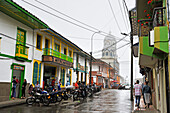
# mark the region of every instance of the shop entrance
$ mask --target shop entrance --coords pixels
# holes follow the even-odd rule
[[[49,88],[54,88],[55,84],[55,81],[56,77],[55,79],[56,71],[56,67],[46,66],[44,66],[44,70],[43,81],[43,87],[44,89]]]
[[[12,85],[13,77],[16,77],[16,81],[17,83],[15,91],[15,96],[14,94],[15,98],[20,98],[22,94],[22,85],[24,80],[25,66],[23,65],[24,66],[19,66],[17,63],[16,65],[14,64],[11,65],[12,69],[12,73],[11,82],[10,97],[11,99],[12,91]]]

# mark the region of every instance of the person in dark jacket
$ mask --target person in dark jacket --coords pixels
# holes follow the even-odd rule
[[[12,94],[11,98],[14,99],[16,94],[16,84],[17,86],[16,76],[13,76],[12,87]]]
[[[148,81],[146,81],[142,91],[142,93],[144,97],[145,103],[148,104],[148,109],[149,107],[151,95],[151,89],[148,85]]]
[[[22,97],[20,98],[25,98],[25,91],[27,83],[26,79],[24,79],[24,81],[22,85]]]

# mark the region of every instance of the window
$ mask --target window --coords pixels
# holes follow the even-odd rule
[[[45,48],[50,48],[50,43],[49,39],[45,39]]]
[[[37,82],[38,70],[38,62],[35,62],[34,64],[33,77],[33,84],[35,85]]]
[[[108,52],[106,52],[106,56],[108,56]]]
[[[64,48],[64,54],[67,55],[67,50],[68,49]]]
[[[112,52],[111,51],[110,56],[112,56]]]
[[[20,44],[25,45],[26,41],[26,31],[22,29],[18,28],[17,31],[17,44]]]
[[[38,34],[37,35],[37,39],[36,43],[37,41],[36,48],[38,49],[42,49],[42,36]]]
[[[69,51],[69,56],[72,57],[72,51]]]
[[[55,50],[59,52],[60,50],[60,45],[56,44],[55,45]]]
[[[34,62],[33,71],[33,82],[31,82],[35,85],[37,82],[38,80],[40,85],[41,73],[41,65],[40,61],[36,61]]]

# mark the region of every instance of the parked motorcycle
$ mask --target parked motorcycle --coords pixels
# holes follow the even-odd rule
[[[29,105],[31,105],[35,103],[43,103],[43,105],[48,106],[50,102],[49,99],[49,93],[48,95],[47,91],[37,91],[33,90],[30,94],[31,96],[26,99],[26,103]]]
[[[50,97],[49,95],[50,104],[51,103],[61,102],[62,100],[62,92],[60,91],[53,91],[55,92],[51,92],[49,93]]]

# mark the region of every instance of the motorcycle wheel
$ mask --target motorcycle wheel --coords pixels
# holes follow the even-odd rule
[[[62,98],[63,97],[60,96],[56,97],[56,101],[59,102],[63,101],[62,100]]]
[[[45,98],[43,100],[43,105],[48,106],[50,102],[49,99]]]
[[[89,90],[88,91],[88,97],[94,96],[93,95],[93,93],[91,89]]]
[[[27,97],[26,102],[28,105],[32,105],[34,102],[34,98],[28,98]]]
[[[68,100],[68,96],[66,95],[63,96],[64,100]]]
[[[78,94],[76,92],[73,96],[73,101],[78,100]]]

